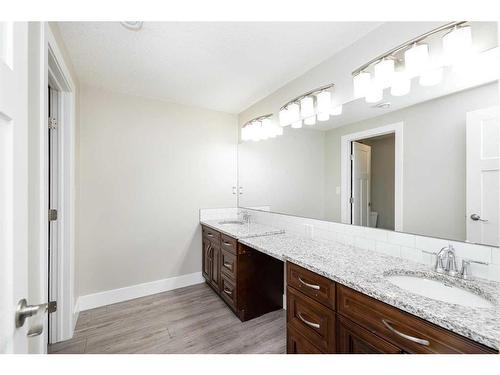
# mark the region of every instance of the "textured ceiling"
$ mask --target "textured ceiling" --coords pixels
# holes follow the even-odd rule
[[[335,22],[319,23],[283,22],[223,23],[203,22],[187,23],[165,22],[145,22],[142,31],[128,31],[117,22],[63,22],[58,24],[81,83],[101,87],[115,91],[232,113],[238,113],[362,37],[381,24],[372,22]]]

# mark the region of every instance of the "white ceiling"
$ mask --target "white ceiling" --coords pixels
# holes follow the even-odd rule
[[[239,113],[254,103],[270,94],[285,84],[354,42],[380,25],[374,22],[269,22],[218,23],[210,22],[180,23],[172,22],[145,22],[142,31],[129,31],[116,22],[58,22],[65,43],[81,83],[101,87],[120,92],[233,113]]]

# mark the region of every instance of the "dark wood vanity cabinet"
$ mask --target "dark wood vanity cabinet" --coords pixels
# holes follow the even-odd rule
[[[235,313],[242,322],[275,310],[283,309],[283,262],[273,258],[240,243],[236,239],[202,225],[202,273],[207,282],[221,298]]]
[[[386,304],[294,264],[287,262],[287,353],[318,353],[364,354],[415,353],[449,353],[492,354],[497,352],[490,348]]]

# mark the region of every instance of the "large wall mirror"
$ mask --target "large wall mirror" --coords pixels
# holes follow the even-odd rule
[[[498,109],[499,101],[498,65],[487,64],[461,69],[445,68],[441,83],[431,86],[421,86],[416,78],[412,80],[411,91],[405,96],[393,96],[386,90],[382,101],[370,105],[362,97],[344,104],[342,114],[311,126],[304,125],[300,130],[285,126],[282,136],[262,141],[240,142],[238,148],[238,178],[242,193],[239,197],[239,207],[257,207],[274,212],[351,224],[495,246],[499,246],[499,159],[500,153]],[[491,29],[496,37],[496,23],[490,23]],[[496,38],[492,43],[494,48],[497,44]]]

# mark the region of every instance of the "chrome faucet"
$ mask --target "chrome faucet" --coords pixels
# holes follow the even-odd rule
[[[247,224],[250,225],[250,223],[251,215],[246,210],[242,210],[240,213],[242,216],[242,221]]]
[[[451,276],[457,276],[458,274],[457,266],[456,262],[455,251],[452,245],[449,245],[442,248],[436,255],[436,262],[434,268],[435,271],[439,273],[446,273]]]

